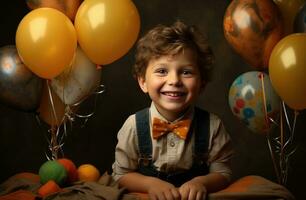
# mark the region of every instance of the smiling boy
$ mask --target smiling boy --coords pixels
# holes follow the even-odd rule
[[[170,26],[159,25],[147,33],[137,44],[136,59],[134,74],[143,92],[148,94],[152,101],[151,106],[132,115],[128,118],[119,132],[115,155],[115,161],[113,165],[113,177],[122,186],[133,192],[144,192],[149,194],[150,199],[167,200],[181,199],[185,200],[200,200],[205,199],[207,193],[216,191],[226,187],[229,183],[231,176],[230,159],[233,153],[230,139],[220,119],[215,115],[200,109],[195,106],[196,101],[208,80],[209,71],[213,60],[213,54],[205,38],[195,27],[187,25],[181,22],[177,22]]]

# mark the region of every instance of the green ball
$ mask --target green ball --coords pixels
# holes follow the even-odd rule
[[[65,182],[67,177],[67,173],[66,170],[63,165],[62,165],[56,161],[52,160],[49,160],[42,165],[39,170],[40,181],[43,185],[44,184],[50,180],[56,181],[55,182],[59,185],[63,185]]]

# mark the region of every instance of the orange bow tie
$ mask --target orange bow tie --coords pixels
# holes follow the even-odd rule
[[[168,133],[171,132],[175,133],[180,138],[185,140],[187,136],[188,131],[190,126],[191,120],[188,119],[179,121],[175,123],[171,123],[171,124],[157,118],[154,118],[153,121],[153,138],[156,139],[157,139],[163,135]]]

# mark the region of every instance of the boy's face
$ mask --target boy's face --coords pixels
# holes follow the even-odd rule
[[[148,64],[144,78],[140,77],[138,79],[139,84],[144,93],[148,93],[160,113],[168,120],[172,121],[179,117],[197,98],[203,85],[200,74],[199,68],[197,64],[197,58],[191,49],[186,49],[179,54],[172,56],[162,56],[159,58],[151,60]]]

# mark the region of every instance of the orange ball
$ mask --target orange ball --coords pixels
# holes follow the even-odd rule
[[[100,177],[100,173],[98,169],[93,165],[89,164],[84,164],[78,167],[78,176],[80,181],[97,181]]]
[[[68,176],[67,179],[68,183],[72,183],[78,180],[78,174],[77,169],[74,163],[69,159],[65,158],[63,158],[56,160],[62,165],[63,165],[66,170]]]
[[[61,189],[56,183],[55,181],[51,180],[50,180],[47,182],[39,188],[38,193],[40,196],[44,197],[49,195],[53,193],[59,192]]]

